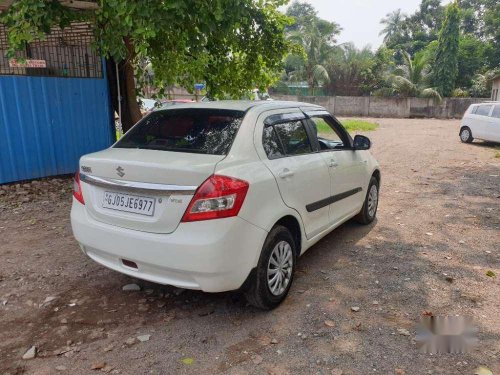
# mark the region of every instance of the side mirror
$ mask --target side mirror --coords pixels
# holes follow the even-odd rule
[[[369,138],[365,136],[361,135],[356,135],[354,138],[353,144],[353,148],[356,150],[367,150],[371,148],[371,142]]]

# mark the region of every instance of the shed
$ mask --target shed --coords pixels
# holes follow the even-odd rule
[[[16,181],[62,174],[72,173],[77,170],[79,158],[84,154],[103,149],[111,145],[115,137],[113,116],[105,70],[105,62],[91,47],[93,36],[91,25],[84,23],[75,23],[63,30],[56,28],[43,40],[38,40],[31,43],[19,55],[17,59],[8,59],[6,55],[7,45],[6,28],[0,24],[0,184]]]

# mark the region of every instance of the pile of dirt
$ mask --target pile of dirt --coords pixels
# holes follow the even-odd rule
[[[68,175],[51,178],[45,178],[19,183],[0,185],[0,209],[5,209],[18,207],[29,202],[56,201],[60,198],[66,198],[72,187],[72,177]]]

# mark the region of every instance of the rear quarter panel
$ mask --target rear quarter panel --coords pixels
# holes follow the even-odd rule
[[[217,164],[215,173],[230,176],[248,181],[250,186],[244,203],[238,216],[254,225],[259,227],[269,232],[278,220],[287,215],[295,217],[300,224],[301,228],[301,236],[304,240],[303,225],[302,220],[298,212],[285,205],[280,194],[276,181],[273,175],[261,160],[255,148],[254,141],[254,134],[258,117],[260,114],[260,110],[251,110],[246,116],[233,143],[232,147],[226,158]],[[261,249],[258,249],[258,258]]]
[[[467,110],[462,118],[460,127],[462,128],[462,127],[466,126],[470,128],[473,135],[473,136],[477,136],[480,135],[480,121],[479,116],[473,114],[472,112],[477,105],[471,105]]]
[[[301,228],[301,238],[305,238],[302,227],[302,220],[297,212],[284,204],[280,194],[274,177],[271,173],[260,160],[241,162],[233,159],[233,162],[220,162],[216,169],[216,173],[241,179],[249,182],[249,189],[242,207],[238,215],[241,218],[256,226],[269,232],[276,223],[284,216],[290,215],[296,218],[300,224]],[[256,252],[256,262],[260,255],[261,247]]]

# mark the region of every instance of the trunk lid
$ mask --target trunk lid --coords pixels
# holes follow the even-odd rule
[[[81,184],[87,212],[94,219],[104,223],[135,230],[156,233],[171,233],[176,229],[197,187],[213,174],[217,163],[226,156],[193,153],[125,148],[111,148],[100,152],[84,156],[80,161]]]

